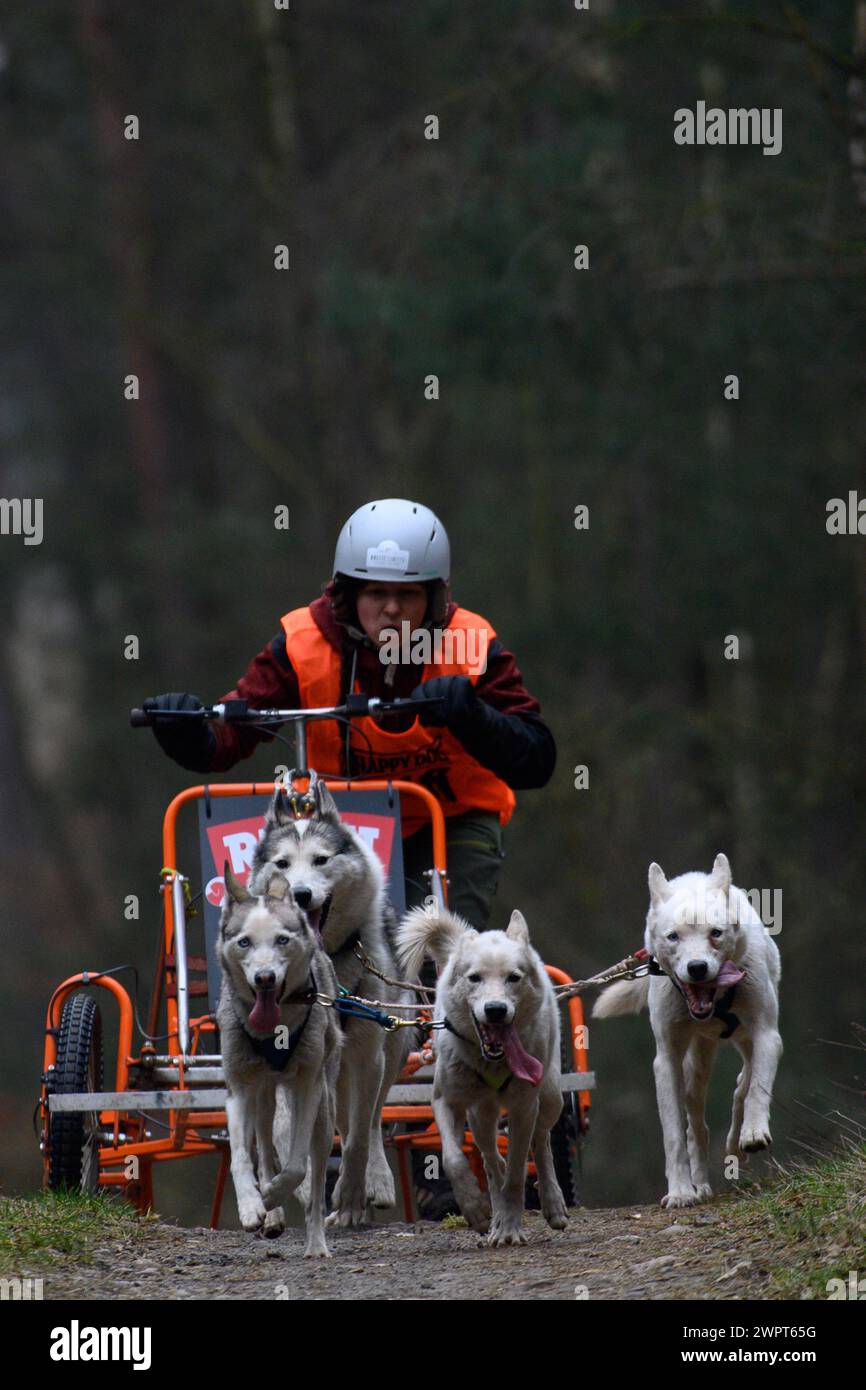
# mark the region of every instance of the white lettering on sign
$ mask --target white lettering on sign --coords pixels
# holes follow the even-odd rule
[[[253,858],[260,836],[247,831],[225,836],[223,841],[226,851],[230,858],[233,873],[237,875],[246,872],[251,866]]]
[[[358,825],[353,827],[358,835],[369,848],[375,850],[375,846],[380,834],[380,828],[376,826],[364,825]]]

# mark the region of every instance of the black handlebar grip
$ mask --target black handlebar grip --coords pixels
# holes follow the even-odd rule
[[[147,727],[151,726],[152,722],[150,714],[141,708],[135,708],[130,711],[130,725],[133,727]]]

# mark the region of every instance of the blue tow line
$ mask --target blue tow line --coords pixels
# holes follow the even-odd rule
[[[334,1001],[333,1006],[336,1012],[347,1018],[351,1017],[371,1020],[388,1029],[393,1027],[393,1017],[381,1011],[372,1006],[351,998],[339,998]]]

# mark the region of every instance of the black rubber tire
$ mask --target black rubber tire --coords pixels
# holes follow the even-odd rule
[[[577,1109],[578,1105],[576,1093],[570,1092],[563,1095],[563,1109],[550,1134],[551,1146],[555,1171],[567,1208],[576,1207],[579,1203],[577,1176],[578,1166],[578,1145],[580,1141]],[[563,1072],[570,1072],[574,1066],[567,1024],[568,1018],[566,1010],[566,1026],[561,1033],[561,1066]]]
[[[578,1197],[576,1177],[577,1153],[577,1131],[568,1096],[562,1113],[550,1133],[551,1147],[555,1171],[567,1208],[578,1206]]]
[[[52,1094],[67,1094],[101,1090],[103,1085],[102,1029],[100,1010],[91,994],[80,993],[72,996],[65,1003],[61,1016]],[[99,1113],[60,1113],[52,1116],[49,1131],[49,1188],[54,1189],[66,1188],[84,1192],[95,1192],[98,1188]]]

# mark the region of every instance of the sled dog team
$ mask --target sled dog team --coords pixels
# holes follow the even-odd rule
[[[411,1028],[387,1032],[373,1019],[340,1016],[315,998],[340,992],[397,1004],[416,999],[370,972],[364,960],[391,979],[400,971],[414,979],[426,958],[438,966],[434,1019],[439,1023],[432,1105],[441,1138],[444,1169],[467,1224],[495,1246],[521,1244],[527,1159],[534,1157],[542,1213],[553,1230],[564,1229],[568,1216],[553,1164],[549,1134],[561,1111],[559,1010],[553,989],[521,913],[515,909],[506,930],[477,931],[441,906],[414,908],[399,925],[388,902],[382,866],[376,854],[342,821],[330,792],[318,781],[312,816],[295,820],[277,791],[244,888],[226,866],[219,949],[223,980],[217,1016],[221,1034],[233,1179],[243,1229],[277,1236],[284,1228],[284,1204],[294,1195],[306,1206],[306,1256],[328,1256],[325,1225],[357,1226],[369,1208],[394,1205],[394,1183],[383,1146],[380,1111],[409,1051]],[[726,1151],[741,1157],[770,1145],[769,1104],[782,1045],[777,1027],[780,954],[745,894],[732,884],[729,861],[719,853],[710,874],[692,872],[668,881],[658,864],[650,865],[645,945],[655,973],[605,988],[593,1011],[596,1018],[638,1012],[647,1005],[656,1042],[655,1081],[665,1149],[668,1208],[691,1205],[711,1196],[704,1100],[718,1042],[729,1039],[742,1057]],[[341,1138],[341,1165],[328,1218],[324,1217],[326,1168],[336,1128]],[[462,1151],[467,1120],[484,1162],[488,1191],[482,1192]],[[500,1156],[496,1134],[503,1109],[508,1113],[507,1158]]]

